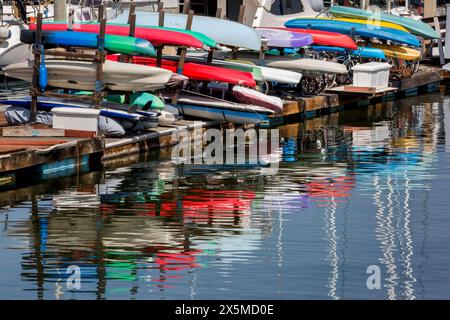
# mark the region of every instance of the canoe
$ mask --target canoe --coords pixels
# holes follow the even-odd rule
[[[289,28],[306,28],[326,31],[337,32],[349,35],[357,35],[368,38],[375,38],[418,47],[420,46],[420,41],[412,34],[398,30],[389,28],[378,28],[374,26],[369,26],[365,24],[345,22],[343,21],[338,21],[330,19],[312,18],[298,18],[289,21],[284,25]]]
[[[126,111],[131,107],[129,105],[125,105],[103,101],[100,107],[100,115],[113,118],[134,121],[142,121],[153,122],[158,124],[158,120],[159,112],[151,111],[130,112]],[[75,100],[55,98],[53,97],[38,97],[37,106],[38,110],[46,111],[50,111],[54,108],[68,107],[71,108],[92,108],[92,105]],[[18,98],[0,100],[0,104],[7,105],[24,107],[25,108],[30,108],[31,104],[31,97],[29,96]]]
[[[377,59],[386,60],[386,57],[384,51],[380,49],[371,47],[360,47],[356,50],[350,51],[351,55],[354,56],[371,59]],[[345,48],[326,46],[312,46],[311,48],[315,50],[316,51],[331,52],[337,54],[344,55],[344,56],[348,55],[349,50],[346,50]]]
[[[232,90],[232,95],[238,102],[248,104],[255,105],[267,108],[274,111],[276,113],[281,113],[283,109],[283,101],[278,97],[267,95],[257,91],[247,88],[240,86],[234,86]]]
[[[371,48],[376,48],[382,50],[387,57],[395,58],[410,61],[418,60],[421,56],[421,52],[417,50],[410,48],[399,46],[388,45],[380,44],[371,44]]]
[[[188,116],[216,121],[224,122],[224,121],[237,124],[256,124],[267,120],[269,115],[273,114],[275,112],[266,108],[253,105],[249,105],[230,102],[225,100],[217,99],[201,95],[181,93],[178,98],[175,106],[181,114]]]
[[[135,37],[148,40],[155,46],[160,45],[185,46],[200,49],[208,49],[208,47],[200,40],[192,35],[172,30],[167,30],[162,28],[136,27],[135,32]],[[95,22],[91,22],[89,23],[81,23],[73,25],[73,31],[89,32],[99,34],[100,24]],[[107,24],[105,30],[106,34],[128,36],[129,34],[129,25],[119,25]],[[62,23],[53,23],[49,22],[43,24],[43,31],[67,31],[67,25]],[[34,24],[30,24],[30,30],[36,30],[36,25]]]
[[[351,18],[342,18],[334,17],[333,20],[348,22],[356,23],[367,24],[379,27],[383,27],[388,28],[395,29],[406,32],[410,32],[405,28],[404,27],[394,23],[384,21],[376,20],[359,19]]]
[[[163,89],[172,76],[172,72],[164,69],[110,61],[106,60],[103,66],[103,82],[110,90],[127,91],[147,91]],[[47,60],[46,65],[48,73],[48,86],[78,90],[95,90],[96,86],[96,64],[91,62],[81,61],[51,60]],[[5,67],[4,71],[6,76],[31,82],[32,78],[33,63],[29,61],[13,64]]]
[[[351,37],[340,33],[317,30],[297,28],[278,28],[294,32],[304,33],[312,35],[313,40],[313,44],[319,45],[339,47],[357,50],[357,46]]]
[[[351,18],[361,19],[368,20],[366,19],[379,20],[389,22],[399,25],[407,29],[412,33],[416,35],[421,36],[427,39],[439,39],[441,35],[429,25],[420,21],[394,15],[376,12],[354,8],[349,7],[337,6],[333,6],[328,10],[332,15],[336,17]]]
[[[266,55],[264,63],[267,67],[276,68],[292,71],[300,72],[304,73],[323,74],[330,73],[345,74],[348,72],[346,67],[342,64],[337,63],[328,61],[306,58],[299,57],[279,56],[272,56]],[[240,53],[241,59],[248,59],[253,62],[259,63],[259,56],[254,54],[248,53]]]
[[[208,65],[189,62],[186,62],[183,67],[183,75],[187,77],[191,80],[202,81],[215,81],[241,85],[252,87],[256,87],[256,83],[251,73],[247,72],[227,69]],[[145,65],[155,67],[157,60],[152,58],[133,56],[130,61],[135,64]],[[161,67],[176,73],[178,66],[178,60],[171,60],[163,59],[162,62]],[[116,55],[108,55],[106,59],[113,61],[119,61],[120,56]]]
[[[287,30],[274,29],[264,28],[256,28],[256,30],[261,37],[267,40],[268,47],[285,48],[297,48],[307,46],[313,43],[312,35],[287,31]]]
[[[253,50],[260,50],[261,44],[261,40],[259,35],[254,29],[243,24],[227,20],[197,15],[193,17],[191,30],[202,33],[218,42],[218,43],[226,46],[247,48]],[[183,14],[164,13],[164,27],[185,29],[188,15]],[[159,22],[159,12],[154,12],[136,11],[136,24],[142,26],[158,26]],[[117,18],[110,21],[112,23],[117,23],[122,24],[128,21],[129,10],[125,10]]]
[[[156,56],[156,52],[153,46],[148,40],[127,36],[109,35],[105,35],[105,41],[104,46],[108,51],[130,55]],[[98,35],[93,33],[64,31],[56,31],[50,32],[46,31],[42,33],[42,44],[60,47],[74,46],[77,47],[98,48]],[[27,30],[22,30],[20,39],[23,43],[30,44],[35,43],[35,31]]]
[[[260,66],[258,66],[254,63],[250,61],[240,60],[225,60],[213,59],[212,65],[228,69],[241,71],[248,72],[252,73],[254,80],[258,82],[273,82],[281,84],[296,85],[300,82],[302,75],[301,73],[279,69]],[[188,56],[188,61],[195,61],[196,63],[207,64],[207,63],[202,57],[198,57]]]

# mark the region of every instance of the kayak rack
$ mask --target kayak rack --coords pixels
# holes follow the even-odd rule
[[[98,19],[100,23],[100,28],[98,36],[98,43],[96,49],[89,49],[89,53],[86,53],[84,47],[81,52],[75,47],[68,49],[61,50],[57,49],[45,49],[42,44],[42,14],[40,11],[37,15],[35,40],[33,46],[34,63],[31,90],[30,88],[31,104],[31,114],[30,123],[36,122],[37,106],[38,96],[48,96],[66,99],[86,100],[92,103],[98,108],[105,94],[105,87],[102,80],[103,66],[105,59],[105,41],[106,19],[104,15],[105,8],[102,4],[99,8],[99,15]],[[59,57],[71,60],[76,60],[89,61],[96,64],[96,78],[95,89],[92,95],[79,95],[46,91],[46,75],[42,75],[40,71],[45,71],[45,56],[47,54],[55,57]],[[73,19],[73,14],[69,14],[69,19],[68,23],[69,29],[74,25],[70,19]]]

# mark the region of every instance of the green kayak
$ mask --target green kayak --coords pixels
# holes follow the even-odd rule
[[[370,11],[354,8],[342,6],[333,6],[328,10],[333,16],[338,17],[350,18],[367,20],[368,19],[379,20],[396,24],[402,26],[412,33],[418,36],[421,36],[427,39],[438,39],[441,37],[440,34],[429,25],[425,23],[408,18],[385,13],[381,13]]]

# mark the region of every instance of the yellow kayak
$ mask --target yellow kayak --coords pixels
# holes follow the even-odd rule
[[[408,61],[412,61],[420,59],[421,55],[420,51],[413,49],[405,47],[393,45],[377,44],[371,44],[371,47],[381,49],[385,54],[388,57],[406,60]]]
[[[405,28],[401,26],[394,23],[381,21],[377,20],[365,20],[361,19],[341,18],[333,18],[332,20],[355,23],[365,24],[369,24],[375,26],[389,28],[398,30],[403,31],[409,33],[409,31]]]

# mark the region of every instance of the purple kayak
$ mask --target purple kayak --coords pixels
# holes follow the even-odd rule
[[[268,47],[289,48],[296,48],[300,47],[307,46],[313,43],[313,39],[310,34],[293,32],[285,30],[265,28],[256,28],[257,33],[263,38],[265,38],[268,42]]]

